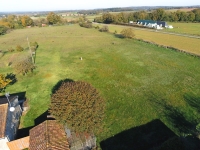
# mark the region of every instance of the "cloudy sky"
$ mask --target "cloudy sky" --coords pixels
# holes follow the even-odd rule
[[[97,0],[99,1],[91,0],[0,0],[0,12],[11,11],[44,11],[65,10],[86,9],[105,8],[118,7],[139,6],[185,6],[200,5],[200,0],[149,0]]]

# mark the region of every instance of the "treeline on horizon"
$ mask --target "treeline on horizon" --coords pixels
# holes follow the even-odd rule
[[[76,13],[83,14],[96,14],[110,12],[116,12],[131,11],[150,11],[160,8],[167,10],[174,9],[190,8],[199,8],[200,6],[189,6],[185,7],[177,6],[138,6],[134,7],[124,7],[108,8],[97,9],[87,10],[80,10]]]
[[[200,22],[200,8],[192,10],[192,11],[185,12],[185,11],[178,10],[174,12],[165,11],[164,9],[160,8],[150,12],[144,11],[140,11],[127,13],[123,12],[119,13],[103,13],[103,15],[94,19],[95,22],[102,23],[108,23],[106,24],[113,23],[129,23],[127,22],[132,21],[136,22],[139,20],[149,20],[160,21],[179,22]]]
[[[50,25],[57,24],[59,25],[68,23],[67,19],[63,18],[59,15],[55,14],[54,12],[49,12],[45,18],[32,19],[27,15],[20,16],[14,15],[8,15],[7,17],[0,19],[0,35],[6,34],[7,31],[11,29],[18,29],[23,28],[29,26],[35,26],[42,27],[43,23],[45,25]]]

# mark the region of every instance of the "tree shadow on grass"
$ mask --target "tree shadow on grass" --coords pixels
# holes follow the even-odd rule
[[[26,127],[28,128],[22,128],[17,131],[17,135],[16,139],[22,138],[30,135],[29,134],[30,129],[31,129],[47,120],[54,120],[54,118],[49,118],[48,116],[50,115],[48,110],[47,110],[39,116],[34,120],[34,126]]]
[[[102,150],[145,150],[150,149],[154,147],[156,147],[160,145],[167,140],[175,136],[176,136],[163,122],[158,119],[154,120],[152,120],[152,121],[146,124],[133,128],[127,130],[117,134],[105,140],[100,142],[100,143]]]
[[[162,115],[160,116],[166,118],[169,123],[173,125],[173,126],[179,133],[180,134],[186,134],[190,133],[195,129],[196,123],[194,120],[189,120],[185,117],[183,112],[178,108],[171,105],[167,104],[167,100],[163,99],[159,99],[159,96],[156,96],[152,94],[149,98],[149,99],[156,110],[157,111],[162,112],[158,114]]]
[[[183,96],[186,102],[199,113],[200,113],[200,97],[197,97],[191,94],[186,94]]]
[[[58,81],[58,83],[53,87],[51,91],[52,91],[52,94],[54,94],[59,88],[62,84],[64,82],[75,82],[71,79],[66,79]]]
[[[124,39],[124,36],[120,34],[114,34],[115,37],[118,38]]]
[[[15,74],[11,73],[10,73],[6,75],[6,79],[9,79],[13,81],[8,84],[11,85],[12,85],[17,82],[17,79]]]

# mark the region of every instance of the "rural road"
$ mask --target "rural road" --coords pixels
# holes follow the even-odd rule
[[[141,30],[145,31],[154,32],[165,34],[167,34],[179,36],[185,37],[192,38],[200,39],[200,36],[198,36],[187,34],[175,33],[169,32],[165,32],[161,30],[149,29],[140,28],[129,26],[118,25],[112,24],[104,24],[100,23],[92,22],[94,24],[98,24],[105,25],[110,26],[108,25],[116,26],[127,27],[131,27],[135,29],[136,30]]]

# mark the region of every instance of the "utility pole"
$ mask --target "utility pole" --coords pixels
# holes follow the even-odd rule
[[[30,52],[31,53],[32,63],[35,64],[32,51],[31,52],[30,44],[28,39],[28,35],[27,37],[27,41]]]

